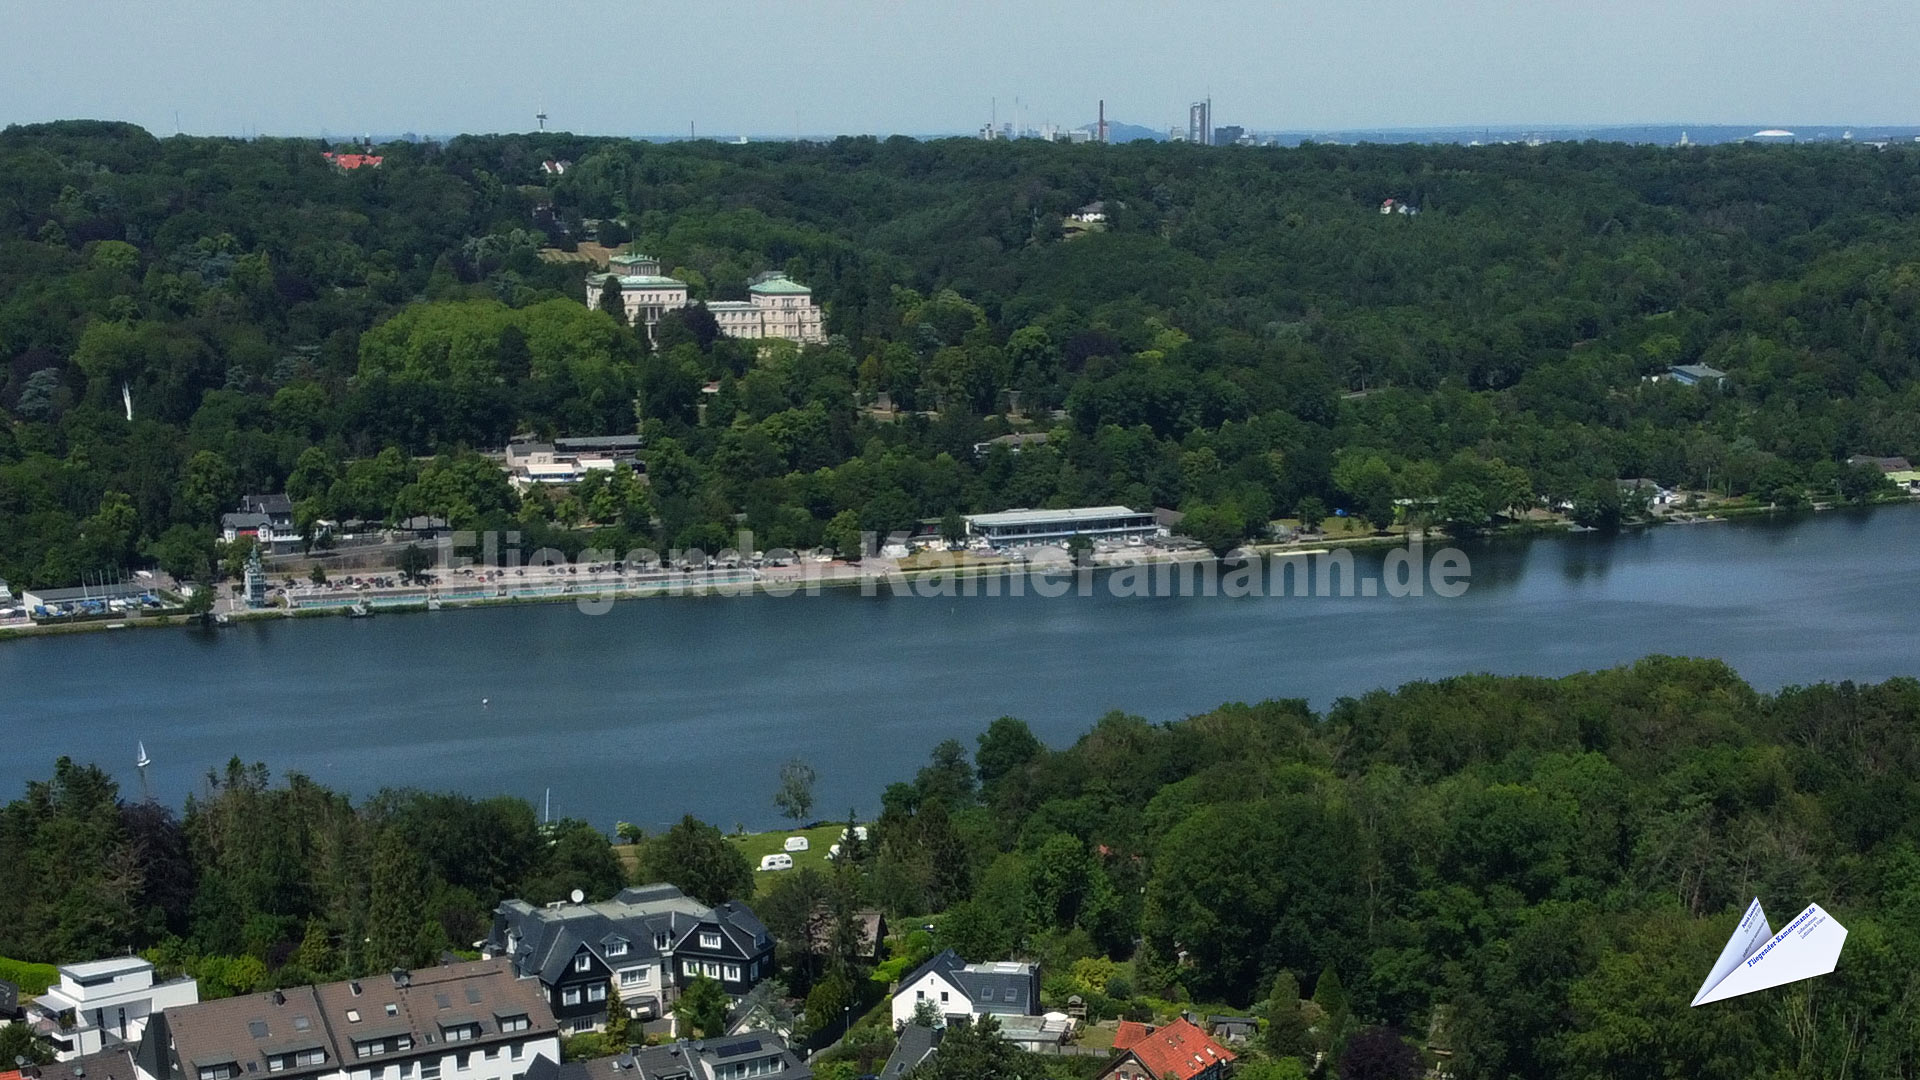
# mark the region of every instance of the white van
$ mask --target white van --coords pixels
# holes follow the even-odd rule
[[[790,869],[793,865],[792,855],[781,853],[774,853],[763,856],[758,869],[764,871],[772,871]]]
[[[836,842],[830,846],[827,857],[830,861],[836,859],[841,855],[842,845]]]
[[[810,847],[810,840],[804,836],[792,836],[785,840],[784,847],[787,852],[801,852],[808,851]]]
[[[863,842],[868,839],[868,830],[866,825],[858,825],[853,828],[852,833],[858,840]],[[848,839],[849,830],[843,827],[838,838],[843,841]]]

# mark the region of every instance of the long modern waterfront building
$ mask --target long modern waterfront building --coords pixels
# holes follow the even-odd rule
[[[968,533],[995,546],[1053,543],[1080,536],[1097,539],[1156,536],[1159,532],[1153,514],[1116,506],[1046,510],[1019,509],[993,513],[971,515],[966,518]]]

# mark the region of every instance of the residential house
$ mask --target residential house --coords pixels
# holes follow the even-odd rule
[[[484,956],[510,958],[519,977],[538,980],[565,1031],[590,1031],[604,1025],[608,983],[618,983],[623,1004],[637,1017],[664,1016],[682,988],[697,977],[715,978],[732,997],[741,997],[774,971],[774,939],[748,906],[734,900],[711,907],[686,896],[677,887],[663,883],[628,888],[602,903],[556,903],[540,908],[516,899],[500,904],[489,937],[479,944]]]
[[[1156,1027],[1126,1020],[1120,1023],[1113,1045],[1117,1055],[1098,1076],[1103,1080],[1219,1080],[1236,1056],[1182,1016],[1166,1026]]]
[[[230,543],[243,536],[253,538],[260,547],[268,551],[289,550],[300,542],[291,500],[284,493],[244,496],[236,512],[223,514],[220,523],[223,540]]]
[[[1898,456],[1882,457],[1866,455],[1853,455],[1846,460],[1849,466],[1871,465],[1877,468],[1884,474],[1914,471],[1914,467],[1907,458]]]
[[[1671,365],[1667,372],[1667,378],[1682,385],[1691,386],[1702,384],[1718,385],[1726,376],[1725,372],[1704,364]]]
[[[24,1017],[20,1008],[20,995],[16,984],[6,980],[0,980],[0,1022],[10,1021]],[[4,586],[0,583],[0,603],[5,601]]]
[[[1223,1015],[1213,1015],[1208,1017],[1208,1027],[1211,1035],[1218,1041],[1228,1045],[1243,1045],[1249,1042],[1258,1031],[1258,1021],[1252,1017]]]
[[[456,963],[366,979],[292,988],[168,1009],[149,1029],[137,1056],[146,1080],[234,1080],[276,1074],[284,1080],[523,1080],[534,1061],[560,1059],[558,1028],[537,987],[517,978],[509,962],[497,960]]]
[[[377,168],[383,163],[383,156],[366,153],[345,153],[323,152],[323,158],[335,166],[348,172],[362,168]]]
[[[1048,432],[1027,432],[1002,435],[985,441],[973,444],[973,452],[976,458],[985,459],[995,447],[1004,446],[1012,453],[1017,454],[1026,447],[1045,445],[1050,437]]]
[[[157,982],[153,964],[135,956],[59,966],[59,981],[26,1007],[26,1021],[52,1042],[58,1059],[65,1061],[139,1043],[150,1018],[165,1009],[192,1004],[199,1000],[197,981],[191,978]]]
[[[899,1030],[894,1048],[878,1075],[879,1080],[899,1080],[922,1062],[935,1053],[945,1030],[910,1023]]]
[[[611,472],[623,466],[630,468],[636,467],[642,441],[639,435],[597,436],[554,439],[553,443],[533,442],[513,442],[508,445],[504,457],[510,483],[520,491],[538,484],[575,484],[594,471]]]
[[[1090,224],[1107,222],[1106,206],[1103,201],[1097,200],[1079,207],[1070,216],[1073,221]]]
[[[1040,977],[1037,965],[1023,962],[966,963],[950,948],[933,957],[898,982],[892,1001],[892,1018],[896,1027],[911,1023],[922,1002],[931,1003],[943,1019],[986,1016],[1039,1016]]]
[[[151,1074],[143,1074],[135,1050],[126,1046],[118,1046],[90,1054],[45,1065],[34,1065],[21,1062],[19,1071],[0,1074],[0,1080],[7,1080],[11,1077],[21,1080],[152,1080]]]
[[[743,1080],[750,1077],[777,1076],[785,1080],[810,1080],[812,1073],[780,1036],[767,1032],[753,1032],[742,1036],[693,1042],[682,1041],[654,1046],[634,1046],[618,1056],[558,1064],[543,1060],[530,1067],[525,1080]]]

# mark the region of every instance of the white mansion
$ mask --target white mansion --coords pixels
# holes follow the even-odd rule
[[[706,304],[723,334],[740,339],[784,338],[808,344],[825,340],[821,308],[813,302],[810,288],[790,279],[782,272],[767,272],[754,277],[746,301],[711,301]],[[661,274],[658,260],[639,254],[620,254],[610,258],[611,271],[586,277],[586,301],[590,307],[599,307],[611,281],[617,282],[629,325],[644,325],[651,339],[655,325],[665,312],[686,307],[691,303],[688,284]]]

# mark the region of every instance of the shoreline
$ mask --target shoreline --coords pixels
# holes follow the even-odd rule
[[[323,603],[234,610],[218,617],[180,614],[58,624],[0,627],[0,642],[52,635],[201,626],[211,628],[263,621],[351,616],[357,606],[366,608],[364,616],[529,605],[605,603],[662,598],[732,598],[755,595],[820,595],[829,589],[863,588],[876,595],[901,596],[900,590],[942,575],[975,586],[957,595],[972,597],[1002,595],[997,583],[1045,570],[1063,579],[1132,568],[1211,563],[1219,567],[1224,561],[1204,549],[1130,553],[1118,561],[1081,567],[1068,563],[1042,564],[1004,557],[982,562],[955,561],[935,566],[885,566],[865,571],[860,564],[832,563],[838,573],[793,577],[718,578],[739,570],[718,571],[714,580],[677,579],[633,584],[569,583],[562,590],[485,596],[449,596],[429,585],[382,603],[378,596],[346,596]],[[1309,541],[1248,544],[1239,549],[1251,559],[1265,560],[1325,555],[1333,551],[1373,551],[1404,548],[1413,543],[1439,545],[1459,541],[1436,528],[1410,533],[1332,537],[1321,535]],[[1873,509],[1915,501],[1901,498],[1853,508],[1826,502],[1785,509],[1774,505],[1721,507],[1686,520],[1653,519],[1623,524],[1613,535],[1663,526],[1720,523],[1741,519],[1810,515],[1837,509]],[[1468,539],[1476,541],[1507,541],[1592,532],[1562,520],[1513,523]]]

